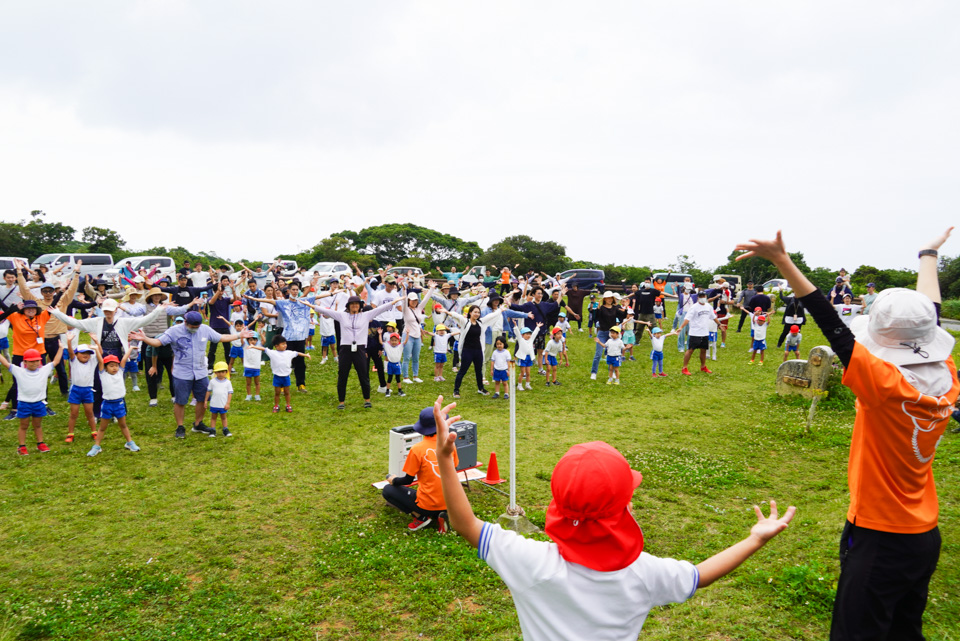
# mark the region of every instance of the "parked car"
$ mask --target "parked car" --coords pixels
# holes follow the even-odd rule
[[[669,273],[662,272],[651,275],[653,279],[661,279],[665,281],[664,293],[675,295],[677,292],[677,286],[684,281],[685,278],[692,278],[691,274],[681,273]],[[704,282],[699,285],[706,285]]]
[[[46,266],[51,269],[61,264],[68,263],[75,263],[78,259],[83,261],[80,270],[81,276],[98,276],[110,269],[114,262],[113,257],[109,254],[87,253],[49,253],[36,258],[31,265],[32,270],[42,266]]]
[[[785,290],[790,289],[788,281],[786,279],[776,278],[765,282],[762,287],[762,291],[768,294],[772,292],[776,293],[777,289],[781,288]]]
[[[420,268],[414,267],[404,267],[392,267],[386,271],[386,274],[392,274],[396,277],[404,277],[413,278],[415,282],[423,282],[424,276],[423,272]]]
[[[0,271],[16,268],[16,261],[19,261],[26,265],[30,262],[26,259],[21,257],[0,257]]]
[[[156,266],[158,267],[153,279],[155,279],[162,275],[171,278],[175,283],[176,279],[176,265],[172,258],[165,256],[134,256],[123,259],[104,272],[104,276],[109,279],[114,278],[129,261],[132,269],[135,272],[142,268],[149,270]]]
[[[309,281],[313,278],[314,272],[318,272],[322,280],[332,278],[338,278],[345,273],[353,274],[350,266],[342,262],[318,262],[307,270],[306,277]]]
[[[496,285],[499,281],[500,276],[499,271],[494,271],[486,266],[472,266],[461,278],[462,282],[470,284],[481,283],[489,287]]]
[[[604,288],[605,274],[603,270],[595,269],[573,269],[562,272],[559,277],[562,282],[565,278],[567,288],[570,289],[575,285],[582,290],[591,290],[595,288],[601,290]]]
[[[281,268],[281,275],[286,278],[289,278],[297,275],[299,268],[297,262],[292,260],[275,260],[277,261],[266,263],[268,262],[262,263],[260,270],[264,271],[268,270],[276,262],[277,262]]]
[[[731,286],[732,293],[736,293],[740,291],[741,287],[741,278],[739,275],[725,274],[713,274],[713,281],[716,282],[718,278],[724,278]]]

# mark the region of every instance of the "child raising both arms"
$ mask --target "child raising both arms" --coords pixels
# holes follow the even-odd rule
[[[517,364],[520,368],[520,373],[517,379],[517,392],[522,391],[525,380],[526,389],[531,391],[530,372],[535,354],[534,345],[534,341],[543,324],[538,322],[535,329],[531,331],[528,327],[519,328],[516,322],[513,323],[516,330],[516,354]]]
[[[601,342],[599,338],[595,338],[595,342],[605,348],[607,353],[606,361],[609,369],[608,385],[620,385],[620,365],[624,347],[624,343],[620,338],[620,326],[613,326],[609,331],[609,339],[605,342]]]
[[[562,328],[556,327],[552,330],[550,340],[545,344],[544,352],[546,363],[546,385],[561,385],[557,378],[557,374],[558,360],[563,349]]]
[[[387,340],[384,341],[382,328],[378,328],[379,339],[386,358],[387,388],[385,392],[386,398],[391,396],[390,384],[396,379],[397,387],[397,395],[404,398],[406,395],[402,388],[401,364],[404,347],[404,343],[409,336],[405,334],[404,342],[401,342],[400,335],[395,332],[390,333]]]
[[[273,340],[273,349],[266,348],[254,345],[249,348],[262,351],[270,358],[271,368],[273,373],[274,399],[273,413],[278,413],[280,409],[280,398],[282,393],[286,403],[286,412],[291,413],[293,409],[290,400],[290,377],[293,359],[300,356],[310,359],[311,355],[287,349],[287,342],[283,335],[276,335]]]
[[[94,439],[94,444],[87,454],[88,458],[96,456],[102,451],[101,443],[111,419],[116,419],[119,427],[125,439],[125,449],[135,453],[141,450],[132,439],[126,420],[127,412],[125,401],[126,389],[122,370],[133,353],[134,348],[131,341],[122,358],[112,355],[103,356],[99,340],[92,333],[90,337],[95,347],[100,373],[100,380],[103,393],[103,399],[100,411],[100,422],[99,429]]]
[[[71,362],[70,366],[71,386],[68,398],[70,409],[68,421],[68,434],[64,442],[72,443],[74,439],[74,429],[82,406],[85,416],[91,431],[91,438],[96,438],[97,427],[93,409],[94,397],[94,380],[99,361],[95,356],[95,350],[91,345],[85,344],[78,345],[76,349],[72,349],[72,336],[68,335],[67,350]]]
[[[444,365],[447,360],[447,355],[449,343],[452,338],[460,334],[460,330],[448,330],[445,324],[441,323],[435,326],[435,333],[422,328],[423,332],[433,337],[433,348],[435,368],[434,377],[434,382],[441,382],[445,381],[443,374]]]

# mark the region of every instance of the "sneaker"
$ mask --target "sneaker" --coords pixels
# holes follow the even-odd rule
[[[506,393],[506,391],[503,395],[504,400],[508,400],[509,398],[509,393]]]
[[[456,366],[452,368],[453,373],[458,373],[459,369],[459,367],[456,367]]]
[[[437,520],[438,530],[438,534],[446,534],[450,532],[449,523],[449,518],[446,510],[439,513]]]
[[[339,361],[339,360],[338,356],[335,356],[333,360],[334,360],[335,363],[338,363]]]
[[[543,375],[545,376],[547,372],[543,369],[541,369],[537,371],[539,375]]]
[[[158,405],[158,400],[156,399],[151,399],[148,404],[149,407],[157,407]]]
[[[102,450],[101,446],[96,444],[94,444],[87,454],[88,457],[93,457],[99,454]]]
[[[49,446],[44,442],[39,442],[37,445],[37,450],[41,452],[49,452],[50,450]]]
[[[401,397],[405,397],[407,396],[403,390],[399,390],[397,394],[397,396]]]
[[[546,381],[545,384],[548,387],[550,387],[552,383],[550,381]]]
[[[363,407],[367,409],[372,408],[372,402],[368,401],[365,401]]]
[[[559,381],[555,380],[554,382],[553,380],[553,385],[555,386],[559,386],[561,383]]]
[[[764,361],[760,361],[758,364],[758,366],[762,366],[764,363]]]
[[[666,377],[669,375],[666,373],[660,373],[659,376],[662,377]]]
[[[208,376],[212,376],[213,375],[213,371],[212,368],[208,368]]]
[[[186,431],[185,430],[184,426],[180,425],[182,426],[178,426],[176,430],[175,437],[181,439],[185,438]]]
[[[272,413],[278,413],[280,410],[279,405],[275,405],[272,410]]]
[[[385,393],[385,397],[388,398],[392,397],[391,396],[391,390],[389,389],[387,389]]]
[[[68,434],[65,440],[66,443],[72,443],[74,439],[74,435],[75,434],[72,433]]]
[[[320,365],[322,365],[326,363],[328,359],[327,357],[323,357],[320,362]]]
[[[385,386],[379,386],[377,389],[378,393],[384,394],[389,392],[389,388]]]
[[[687,367],[683,367],[681,371],[682,375],[689,376],[691,376],[692,375],[688,368]]]
[[[261,396],[259,395],[254,395],[254,400],[257,401],[261,401]]]
[[[717,361],[717,357],[715,355],[711,357],[713,361]]]
[[[752,360],[748,361],[749,366],[750,365],[753,365],[755,361],[753,360]]]
[[[133,386],[132,389],[133,392],[139,392],[140,390],[139,386]]]
[[[609,378],[608,379],[605,385],[611,385],[613,384],[613,380]]]
[[[491,397],[493,399],[498,399],[500,396],[501,395],[497,392],[494,392]]]
[[[482,380],[482,383],[485,385],[490,383],[491,382],[484,377]]]
[[[439,382],[439,376],[434,376],[433,378],[434,382]]]
[[[656,373],[652,373],[652,377],[654,378],[658,378],[659,376],[660,375]]]
[[[712,371],[705,366],[704,366],[700,368],[702,373],[712,374]]]
[[[439,377],[439,382],[444,382],[447,380],[442,376]]]
[[[484,395],[485,396],[489,396],[490,393],[486,390],[484,389],[480,389],[482,390],[477,390],[478,394]]]
[[[288,413],[292,413],[293,411],[293,409],[291,405],[286,405],[285,410]]]
[[[199,424],[193,426],[191,431],[197,433],[205,434],[209,437],[216,437],[216,430],[207,426],[201,421]]]
[[[629,360],[632,361],[636,361],[636,358],[632,356],[631,356]]]
[[[47,406],[46,409],[47,416],[56,416],[57,414],[51,407]]]
[[[460,394],[458,390],[455,390],[453,396],[455,399],[459,399],[460,398]]]
[[[224,437],[230,437],[233,435],[232,434],[228,428],[225,427],[221,429]]]
[[[727,347],[726,346],[725,343],[721,343],[720,347],[723,348]]]
[[[247,401],[251,401],[252,399],[252,395],[248,395],[250,394],[246,395],[244,400]]]
[[[532,390],[532,386],[530,382],[528,380],[525,384],[525,389],[528,390]]]
[[[429,525],[433,519],[427,518],[420,519],[416,518],[407,526],[410,531],[417,531],[424,528]]]
[[[133,442],[132,440],[124,444],[125,449],[126,449],[132,452],[136,452],[140,451],[140,448],[136,445],[134,441]]]
[[[402,382],[405,384],[413,384],[413,380],[412,380],[409,378],[404,378]]]
[[[305,385],[298,385],[297,388],[298,392],[306,392],[307,390]]]
[[[423,383],[423,380],[418,377],[414,377],[413,380],[414,383]]]
[[[518,383],[517,385],[516,392],[522,392],[524,388],[523,387],[522,383]]]
[[[196,406],[197,402],[196,398],[193,398],[190,403],[190,406]]]
[[[27,456],[29,453],[27,447],[24,445],[19,445],[17,451],[18,455],[23,456]]]
[[[339,410],[345,410],[345,403],[339,403],[336,409]]]
[[[592,380],[597,380],[597,374],[595,373],[591,373],[590,378]]]
[[[619,386],[620,384],[620,380],[619,378],[615,378],[613,384]]]

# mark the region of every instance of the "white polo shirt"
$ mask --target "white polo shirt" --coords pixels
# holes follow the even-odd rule
[[[95,355],[91,354],[89,360],[85,363],[81,362],[78,358],[71,359],[70,366],[71,382],[73,386],[93,388],[94,380],[95,372],[98,367],[98,362]]]
[[[292,360],[296,358],[298,354],[291,350],[278,351],[269,348],[264,350],[270,360],[272,373],[277,376],[289,376],[292,371]]]
[[[126,391],[123,378],[123,367],[114,374],[109,374],[105,369],[100,372],[100,376],[103,394],[103,400],[111,400],[124,399]]]
[[[685,601],[693,596],[699,579],[697,568],[689,562],[662,559],[643,552],[630,566],[614,572],[600,572],[563,559],[555,543],[528,539],[491,523],[483,523],[477,555],[489,564],[505,582],[512,595],[525,641],[589,640],[594,641],[636,641],[648,613],[653,607]]]
[[[18,402],[30,403],[44,401],[47,396],[47,381],[53,369],[53,364],[45,364],[33,372],[21,366],[11,364],[9,370],[17,382],[18,390],[17,398]]]

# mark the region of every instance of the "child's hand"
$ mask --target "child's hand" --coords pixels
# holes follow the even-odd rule
[[[308,353],[306,353],[302,355],[307,358],[312,360],[312,355]]]
[[[543,326],[543,324],[542,322],[538,322],[536,325],[537,328],[539,328]]]
[[[451,459],[455,450],[456,434],[451,434],[449,430],[449,425],[459,420],[461,416],[449,417],[449,413],[457,406],[455,402],[448,405],[442,408],[443,396],[441,395],[436,400],[434,406],[434,416],[437,426],[437,453],[438,459],[442,457]]]
[[[764,517],[763,513],[759,506],[754,506],[758,521],[751,529],[751,536],[757,537],[762,543],[766,542],[784,530],[792,519],[796,511],[795,506],[790,506],[784,516],[778,519],[778,512],[775,500],[770,500],[770,517]]]

